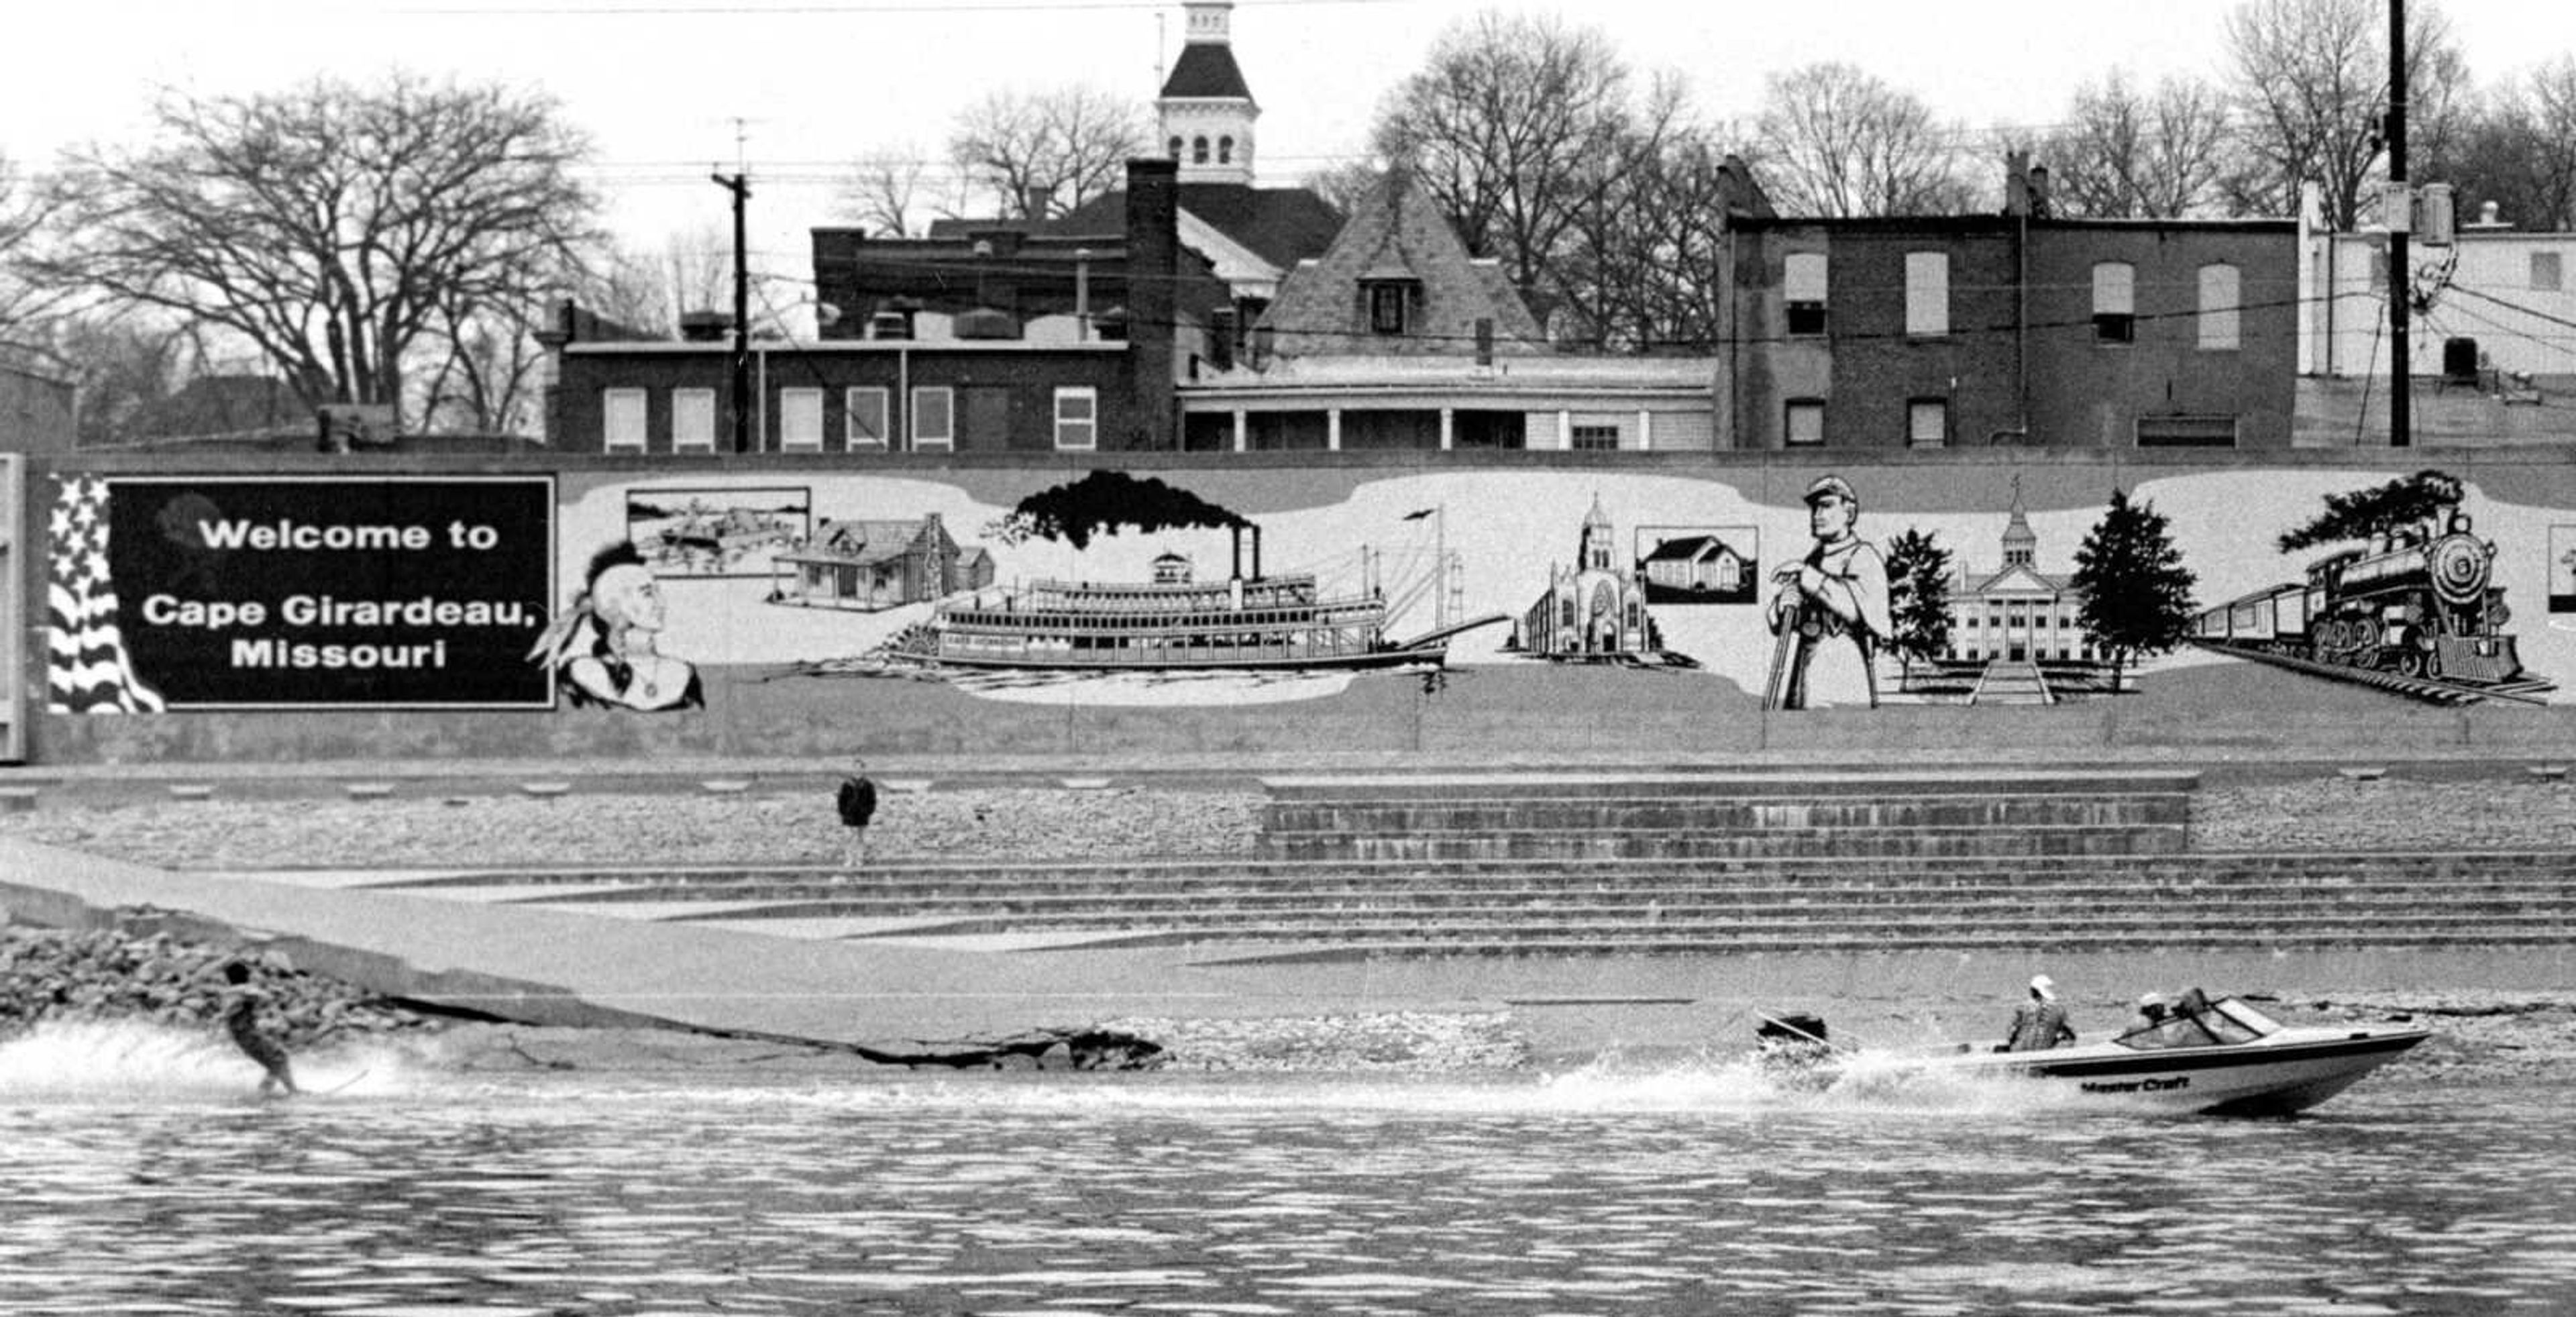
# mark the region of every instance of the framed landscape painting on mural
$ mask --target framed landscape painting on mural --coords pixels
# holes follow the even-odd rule
[[[1637,528],[1635,572],[1645,582],[1646,600],[1651,605],[1748,605],[1756,602],[1760,577],[1757,529],[1751,526],[1645,527]]]
[[[656,576],[686,578],[770,577],[774,572],[777,553],[803,544],[812,532],[811,493],[807,487],[732,488],[728,487],[630,489],[626,495],[627,535]]]

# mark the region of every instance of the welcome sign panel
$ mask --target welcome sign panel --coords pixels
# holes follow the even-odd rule
[[[237,707],[553,707],[551,677],[527,655],[546,625],[554,576],[552,477],[416,478],[199,478],[114,478],[107,482],[107,567],[133,678],[170,709]]]

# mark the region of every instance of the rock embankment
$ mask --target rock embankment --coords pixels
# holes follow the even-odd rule
[[[489,867],[643,863],[684,865],[839,863],[847,840],[828,791],[799,794],[575,793],[545,798],[495,795],[374,800],[145,801],[94,807],[64,805],[0,815],[0,833],[151,866],[184,869]],[[1170,789],[974,788],[884,792],[868,838],[875,859],[1117,860],[1249,856],[1259,831],[1264,797],[1260,792]]]
[[[138,937],[113,929],[79,931],[10,927],[0,930],[0,1036],[12,1035],[50,1020],[144,1020],[182,1028],[215,1027],[227,1000],[221,968],[236,959],[252,968],[252,984],[266,996],[261,1025],[291,1050],[373,1036],[435,1029],[438,1019],[381,1002],[352,985],[294,970],[274,955],[238,952],[157,933]]]

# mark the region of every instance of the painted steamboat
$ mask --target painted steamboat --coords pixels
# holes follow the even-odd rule
[[[1135,583],[1041,581],[1002,591],[981,591],[940,601],[929,622],[905,635],[895,647],[906,658],[944,667],[1096,672],[1210,670],[1347,670],[1444,663],[1448,637],[1484,619],[1399,642],[1387,636],[1389,609],[1382,590],[1368,585],[1344,594],[1328,593],[1313,574],[1262,575],[1258,527],[1238,527],[1233,534],[1233,571],[1225,582],[1199,582],[1187,557],[1170,552],[1155,560],[1152,581]],[[1251,536],[1250,572],[1243,570],[1246,530]]]

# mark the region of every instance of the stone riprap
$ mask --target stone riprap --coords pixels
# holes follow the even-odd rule
[[[252,982],[267,998],[259,1017],[263,1028],[293,1051],[358,1037],[434,1029],[438,1019],[377,1001],[356,986],[296,971],[272,953],[245,953],[156,933],[137,937],[115,929],[70,930],[0,927],[0,1037],[50,1021],[143,1020],[182,1028],[215,1027],[226,1001],[221,966],[236,959],[252,968]]]
[[[583,864],[833,864],[842,860],[847,837],[827,790],[798,794],[575,793],[546,797],[488,795],[368,800],[163,800],[46,807],[0,815],[0,831],[28,840],[158,867],[195,869],[496,867]],[[1219,858],[1251,855],[1265,798],[1259,792],[1149,789],[972,788],[883,794],[867,839],[872,858],[1123,860],[1165,857]]]

